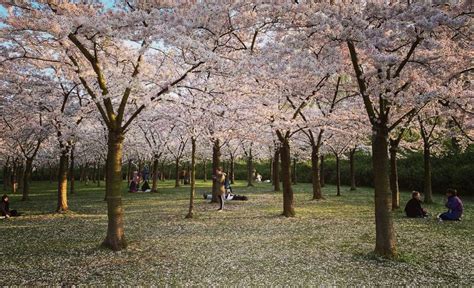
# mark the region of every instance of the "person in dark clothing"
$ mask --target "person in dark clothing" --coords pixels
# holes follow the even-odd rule
[[[455,189],[447,189],[446,195],[447,197],[447,201],[445,205],[449,210],[439,215],[438,217],[440,220],[444,220],[459,221],[463,213],[463,204],[459,197],[457,195],[457,190]]]
[[[427,215],[427,210],[421,207],[421,197],[420,192],[416,191],[412,191],[412,199],[410,199],[407,203],[405,207],[405,212],[408,218],[419,218],[426,217]]]
[[[147,180],[145,180],[144,183],[143,183],[141,188],[142,192],[145,192],[150,190],[150,187]]]
[[[19,213],[15,210],[10,210],[9,207],[9,199],[7,195],[5,195],[7,194],[3,195],[0,204],[0,212],[1,216],[3,216],[7,218],[14,216],[19,216]]]

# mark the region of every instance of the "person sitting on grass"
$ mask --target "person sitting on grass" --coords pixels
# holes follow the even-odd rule
[[[404,210],[408,218],[422,218],[427,216],[427,211],[426,209],[421,207],[421,196],[420,192],[416,191],[412,191],[412,197],[407,203]]]
[[[463,213],[463,204],[461,200],[457,195],[458,194],[456,189],[450,189],[452,188],[446,190],[447,201],[445,205],[449,210],[439,215],[438,217],[440,220],[444,220],[459,221]]]
[[[21,215],[15,210],[10,210],[9,207],[9,199],[7,195],[5,194],[4,194],[1,199],[0,206],[0,215],[6,218],[17,216]]]

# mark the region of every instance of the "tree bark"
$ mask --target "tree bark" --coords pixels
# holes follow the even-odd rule
[[[24,172],[24,168],[23,161],[21,161],[19,165],[17,167],[18,170],[17,175],[18,175],[17,177],[18,181],[17,179],[18,190],[21,191],[23,190],[23,186]]]
[[[250,147],[249,153],[247,159],[247,187],[253,187],[253,175],[253,159],[252,150]]]
[[[297,176],[296,172],[297,166],[297,161],[296,157],[293,158],[292,175],[292,184],[295,185],[297,184]]]
[[[106,237],[102,244],[104,246],[116,251],[126,248],[127,244],[124,231],[124,214],[122,204],[122,199],[121,195],[122,189],[121,171],[122,167],[122,153],[124,136],[121,131],[109,131],[108,138],[107,171],[106,182],[106,192],[108,216],[108,228]]]
[[[335,154],[336,162],[336,180],[337,196],[341,196],[340,189],[341,184],[340,177],[340,158],[338,154]]]
[[[312,145],[311,163],[312,165],[312,176],[313,200],[317,200],[324,199],[322,194],[321,183],[320,169],[319,160],[319,149],[316,145]]]
[[[281,191],[280,186],[280,165],[279,161],[280,157],[280,147],[276,147],[274,152],[273,169],[273,181],[274,191],[276,192]]]
[[[352,149],[351,149],[349,153],[350,159],[350,170],[351,186],[350,190],[352,191],[356,190],[356,186],[355,167],[355,155],[356,149],[354,148]]]
[[[96,163],[97,171],[96,169],[97,174],[96,176],[97,178],[97,187],[100,187],[101,185],[101,168],[100,161]]]
[[[25,171],[23,179],[23,192],[22,201],[30,200],[29,199],[29,195],[31,178],[33,162],[33,158],[27,158],[26,160]]]
[[[176,175],[175,180],[175,188],[177,188],[181,186],[180,184],[179,165],[179,158],[176,158],[175,161],[175,171]]]
[[[294,217],[295,215],[294,205],[293,192],[291,184],[291,159],[290,150],[289,139],[285,137],[282,139],[280,139],[281,143],[280,153],[281,161],[282,176],[283,188],[283,211],[282,215],[289,217]]]
[[[390,187],[392,195],[392,209],[398,209],[400,206],[399,188],[398,181],[398,177],[397,156],[398,147],[390,145],[390,150],[389,148],[390,156]]]
[[[75,146],[73,145],[71,146],[70,159],[69,177],[70,179],[70,194],[74,194],[75,192],[75,188],[74,181],[75,183],[74,166],[74,150]]]
[[[432,192],[432,176],[431,155],[431,149],[430,145],[425,144],[424,147],[424,155],[423,153],[424,159],[424,202],[428,204],[429,204],[433,203]]]
[[[388,157],[388,129],[382,124],[379,125],[383,127],[375,127],[375,134],[372,139],[372,147],[375,196],[375,212],[376,234],[376,242],[375,253],[378,255],[391,258],[396,256],[396,239],[394,231],[391,209],[391,192],[389,188]]]
[[[203,164],[203,171],[204,173],[203,182],[207,182],[207,161],[208,160],[204,159]]]
[[[16,194],[18,186],[17,183],[17,171],[18,171],[17,167],[17,163],[16,159],[13,163],[11,177],[11,189],[13,194]]]
[[[233,155],[231,155],[230,164],[230,174],[229,176],[231,184],[235,184],[235,160]]]
[[[320,185],[321,187],[325,187],[325,178],[324,155],[321,155],[320,162]]]
[[[157,191],[158,173],[158,155],[154,155],[153,168],[152,183],[152,187],[151,192],[155,193],[159,192]]]
[[[68,172],[68,151],[62,148],[62,150],[59,162],[58,177],[58,200],[57,205],[56,212],[65,212],[69,210],[68,207],[67,186],[68,178],[67,180]]]
[[[195,177],[196,165],[195,161],[196,147],[196,140],[193,136],[191,139],[192,152],[191,155],[191,164],[190,185],[190,197],[189,210],[187,216],[186,214],[186,218],[193,218],[194,203],[195,193]]]
[[[213,177],[212,188],[212,196],[211,203],[216,203],[218,202],[217,198],[219,187],[219,186],[215,180],[214,182],[214,178],[218,169],[220,165],[220,158],[221,154],[220,149],[220,143],[219,139],[215,139],[214,142],[213,148],[212,163],[212,173]]]

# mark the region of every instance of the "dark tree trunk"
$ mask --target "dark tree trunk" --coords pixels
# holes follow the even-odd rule
[[[97,169],[96,172],[97,170],[97,176],[96,174],[97,180],[97,187],[100,187],[101,185],[101,169],[100,160],[96,165]]]
[[[355,169],[355,155],[356,149],[354,148],[350,150],[350,155],[349,153],[350,159],[350,170],[351,186],[350,190],[352,191],[356,190],[356,186]]]
[[[18,180],[17,179],[18,190],[21,191],[23,190],[23,186],[24,172],[24,168],[23,161],[21,161],[20,164],[17,169],[18,169],[17,176],[18,174],[17,178]]]
[[[129,187],[131,180],[131,175],[132,171],[131,167],[132,163],[131,159],[128,160],[127,169],[127,183],[129,184],[127,184]]]
[[[280,160],[280,147],[276,147],[275,149],[273,161],[273,181],[274,191],[276,192],[281,191],[280,186]]]
[[[50,162],[49,167],[49,183],[52,184],[54,176],[53,169],[53,167]]]
[[[121,177],[122,161],[122,154],[124,135],[120,132],[109,131],[108,140],[107,168],[106,185],[106,192],[108,216],[108,228],[106,237],[102,244],[104,246],[116,251],[126,248],[127,244],[124,231],[124,219],[121,194],[122,190],[122,181]]]
[[[61,148],[62,150],[59,162],[58,177],[58,200],[57,205],[56,212],[65,212],[69,210],[68,207],[67,189],[68,175],[68,152],[65,148]]]
[[[180,175],[179,168],[179,158],[176,158],[175,161],[175,174],[176,172],[175,181],[175,188],[181,187],[180,186],[180,177],[179,173]]]
[[[235,184],[235,160],[233,155],[232,154],[230,161],[230,174],[229,176],[231,184]]]
[[[74,165],[74,150],[75,146],[73,145],[71,146],[70,159],[69,175],[70,181],[70,194],[74,194],[75,190],[75,184]]]
[[[295,215],[294,205],[293,192],[291,184],[291,159],[290,150],[289,139],[285,137],[286,138],[280,139],[281,143],[280,153],[281,159],[282,178],[283,186],[283,211],[282,215],[289,217],[294,217]]]
[[[390,145],[390,150],[389,148],[390,156],[390,187],[392,195],[392,209],[398,209],[400,206],[399,188],[398,183],[398,175],[397,158],[396,158],[398,147]]]
[[[16,194],[18,186],[17,181],[17,170],[18,172],[17,166],[17,162],[16,159],[13,163],[12,171],[11,176],[11,189],[13,194]]]
[[[191,160],[190,189],[190,197],[189,210],[187,216],[186,214],[186,218],[193,218],[194,203],[195,193],[195,177],[196,165],[195,161],[196,147],[196,140],[193,136],[191,139],[192,152],[191,155]]]
[[[217,198],[219,187],[218,183],[214,180],[217,171],[220,165],[220,158],[221,154],[220,149],[220,143],[219,139],[215,139],[217,140],[214,140],[213,150],[212,161],[212,173],[213,177],[212,188],[212,196],[211,203],[216,203],[218,202]]]
[[[319,147],[316,145],[312,145],[311,163],[312,165],[312,180],[313,196],[313,200],[317,200],[324,199],[322,194],[321,183],[319,160]]]
[[[273,174],[273,157],[270,157],[269,161],[270,177],[270,182],[273,183],[273,177],[274,179]]]
[[[161,181],[165,181],[165,172],[164,174],[165,166],[164,161],[162,161],[161,165],[160,176],[161,180],[160,178]]]
[[[424,148],[424,198],[424,202],[429,204],[433,203],[432,192],[432,176],[431,155],[431,148],[429,144],[427,146],[425,143]]]
[[[293,158],[292,175],[292,184],[295,185],[297,184],[297,175],[296,170],[297,172],[297,159],[295,158]]]
[[[154,155],[153,168],[152,183],[152,187],[151,192],[155,193],[159,192],[157,191],[158,173],[158,155]]]
[[[204,159],[203,164],[203,174],[204,172],[203,182],[207,182],[207,163],[206,159]]]
[[[376,234],[376,242],[375,253],[378,255],[391,258],[396,256],[396,241],[391,210],[391,196],[388,167],[389,166],[388,151],[388,132],[386,127],[381,125],[381,127],[375,127],[375,135],[373,135],[372,143],[372,147],[375,196],[375,212]]]
[[[338,154],[335,154],[336,162],[336,180],[337,196],[341,196],[340,189],[341,184],[340,177],[340,158]]]
[[[9,187],[8,183],[9,181],[8,182],[9,174],[9,168],[10,170],[9,166],[5,165],[4,164],[3,171],[3,191],[7,191]]]
[[[247,187],[253,187],[253,177],[254,179],[253,170],[253,159],[252,150],[250,147],[249,153],[247,159]]]
[[[321,155],[320,162],[320,185],[321,187],[325,187],[325,178],[324,155]]]
[[[29,200],[29,196],[31,177],[33,165],[33,158],[27,158],[26,160],[25,171],[23,181],[23,195],[22,200],[24,201]]]

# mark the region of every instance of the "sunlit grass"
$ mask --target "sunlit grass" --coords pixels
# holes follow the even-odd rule
[[[474,250],[473,200],[463,197],[466,212],[463,221],[454,223],[439,223],[434,217],[426,219],[406,219],[401,209],[393,212],[398,240],[399,258],[394,261],[379,258],[372,254],[375,241],[373,189],[361,188],[353,192],[343,187],[342,196],[336,197],[335,186],[324,187],[325,201],[311,201],[311,185],[303,184],[294,185],[296,217],[288,219],[280,216],[282,209],[282,194],[273,192],[270,184],[258,183],[253,187],[247,187],[244,181],[233,186],[235,193],[249,196],[249,201],[226,202],[224,213],[216,213],[217,204],[210,204],[201,197],[203,192],[209,193],[211,182],[198,181],[194,219],[185,219],[189,202],[189,185],[175,189],[173,180],[159,185],[159,193],[127,193],[125,183],[123,190],[128,248],[118,254],[98,247],[105,236],[107,224],[106,205],[104,201],[104,182],[100,188],[91,183],[87,186],[77,183],[77,193],[69,196],[70,213],[55,214],[56,201],[55,183],[33,183],[32,201],[20,202],[21,195],[11,195],[12,207],[26,214],[22,217],[0,221],[0,234],[3,242],[0,248],[0,259],[2,285],[69,285],[78,284],[101,285],[157,285],[186,286],[235,285],[239,286],[278,285],[376,285],[445,286],[454,284],[468,286],[474,283],[472,271]],[[441,196],[435,196],[436,203],[425,207],[434,215],[445,210]],[[410,198],[409,193],[402,193],[402,206]]]

